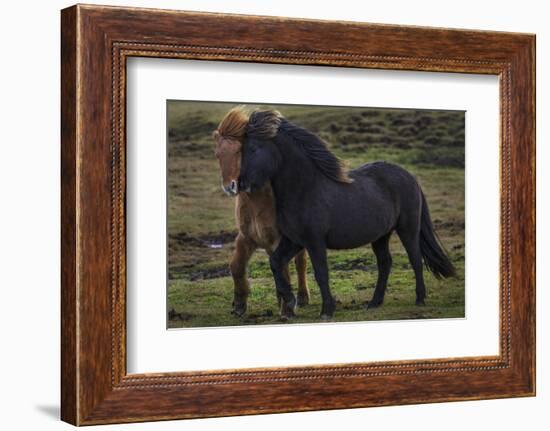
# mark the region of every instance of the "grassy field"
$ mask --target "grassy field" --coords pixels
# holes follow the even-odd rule
[[[294,106],[278,105],[277,109],[290,120],[316,133],[326,140],[333,151],[353,168],[370,161],[383,160],[401,165],[416,176],[426,196],[435,227],[457,270],[457,277],[440,281],[425,271],[427,293],[426,306],[414,306],[415,292],[414,276],[405,252],[396,235],[392,236],[391,249],[394,261],[384,305],[376,309],[365,310],[364,303],[371,298],[377,275],[376,262],[370,246],[353,250],[328,252],[332,292],[337,300],[337,307],[333,321],[353,321],[464,317],[464,112]],[[234,104],[169,101],[168,109],[168,328],[261,324],[280,324],[273,281],[266,253],[259,250],[252,259],[249,270],[251,289],[247,313],[242,319],[231,315],[233,285],[228,266],[236,233],[234,217],[234,200],[223,194],[211,134],[223,116]],[[297,310],[297,316],[289,324],[319,322],[320,295],[309,263],[308,278],[311,295],[310,305]],[[295,282],[294,267],[290,273]]]

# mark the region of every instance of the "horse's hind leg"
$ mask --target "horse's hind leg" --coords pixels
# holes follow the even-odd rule
[[[392,263],[392,259],[389,248],[389,242],[391,235],[391,233],[383,237],[372,243],[372,248],[375,254],[377,260],[378,274],[378,279],[372,300],[368,304],[369,308],[381,306],[383,304],[388,279],[391,269]]]
[[[424,305],[425,303],[426,292],[423,274],[423,264],[419,240],[419,230],[412,234],[411,230],[397,228],[397,232],[406,250],[410,262],[415,274],[416,284],[416,305]]]
[[[292,291],[292,284],[290,275],[289,266],[287,263],[286,265],[284,265],[282,270],[282,274],[284,278],[288,283]],[[282,297],[279,292],[280,291],[276,291],[279,308],[281,310],[282,310],[284,306],[284,302]],[[282,314],[288,314],[283,312]]]
[[[240,232],[235,241],[235,251],[233,254],[230,264],[230,269],[234,283],[234,296],[232,313],[238,316],[242,316],[246,312],[247,306],[247,300],[250,290],[250,286],[247,277],[247,266],[250,259],[256,248],[256,244],[250,240],[246,239]]]
[[[295,265],[297,274],[298,282],[298,289],[297,304],[301,307],[309,304],[310,295],[309,290],[307,284],[307,256],[305,250],[302,250],[296,255],[295,260]]]

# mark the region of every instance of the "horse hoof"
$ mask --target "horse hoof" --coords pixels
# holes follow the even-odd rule
[[[282,307],[280,315],[281,319],[285,320],[285,321],[295,317],[295,313],[293,308],[286,307]]]
[[[419,306],[425,306],[425,301],[422,299],[417,299],[416,301],[416,305]]]
[[[298,296],[297,301],[297,306],[299,307],[303,307],[308,305],[309,303],[309,297],[305,296]]]
[[[281,309],[280,316],[280,320],[284,322],[288,321],[295,317],[295,313],[294,311],[295,307],[295,303],[293,307],[287,305],[283,305]]]
[[[246,312],[247,308],[247,305],[245,304],[241,304],[237,305],[233,304],[233,307],[231,313],[233,315],[240,318],[243,317]]]
[[[381,306],[382,305],[382,301],[377,301],[371,300],[373,301],[367,301],[364,306],[365,308],[365,310],[377,308]]]
[[[336,309],[336,303],[338,302],[333,299],[329,300],[331,301],[324,301],[322,305],[320,315],[320,319],[324,321],[328,321],[331,320]]]
[[[282,316],[294,317],[295,313],[295,310],[297,306],[297,301],[294,295],[291,295],[288,302],[283,300],[282,299],[280,310],[281,317]]]
[[[290,302],[291,303],[285,303],[284,300],[280,310],[280,317],[282,321],[287,321],[294,317],[295,317],[296,300],[295,299]]]
[[[233,309],[230,313],[236,317],[241,318],[245,315],[245,310],[240,311]]]

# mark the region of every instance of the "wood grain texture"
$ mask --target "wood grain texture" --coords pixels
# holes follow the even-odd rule
[[[76,215],[77,211],[76,198],[76,87],[77,42],[76,9],[72,8],[62,15],[61,28],[61,209],[61,253],[62,257],[61,278],[62,287],[61,294],[61,312],[62,316],[61,337],[61,416],[63,420],[73,423],[77,422],[78,413],[77,376],[78,372],[77,355],[77,317],[76,244]]]
[[[533,35],[320,21],[78,5],[62,11],[62,420],[78,425],[119,422],[326,409],[533,395],[535,390],[535,202],[534,84],[535,40]],[[428,360],[301,367],[126,375],[125,326],[126,263],[125,258],[125,140],[126,59],[131,56],[294,64],[494,74],[500,76],[501,132],[501,301],[500,354],[495,357],[444,358]]]

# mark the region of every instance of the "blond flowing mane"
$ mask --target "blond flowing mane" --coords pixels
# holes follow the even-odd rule
[[[244,137],[249,119],[249,114],[243,106],[238,106],[233,108],[224,116],[214,134],[218,134],[221,138],[229,138],[238,140],[242,140]]]

